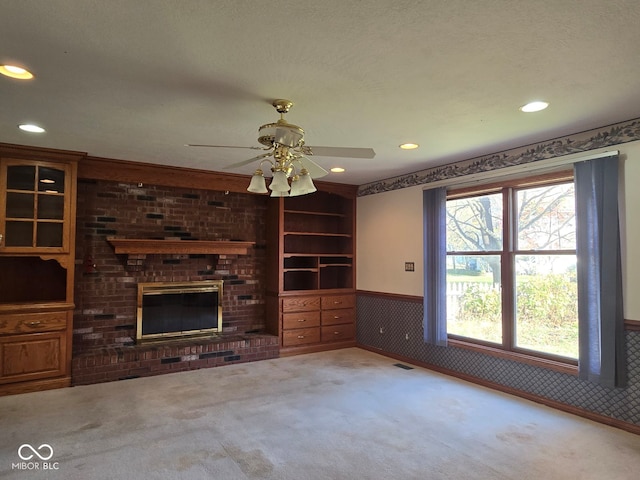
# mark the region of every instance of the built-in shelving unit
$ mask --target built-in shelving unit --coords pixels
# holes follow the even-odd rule
[[[69,386],[71,382],[71,354],[74,301],[75,222],[77,163],[85,156],[81,153],[0,144],[0,376],[0,395],[19,393]]]
[[[281,354],[300,353],[355,345],[355,237],[355,191],[338,193],[327,191],[319,191],[305,196],[274,199],[270,207],[270,230],[268,237],[269,257],[272,263],[268,273],[267,291],[267,322],[272,332],[281,335]]]

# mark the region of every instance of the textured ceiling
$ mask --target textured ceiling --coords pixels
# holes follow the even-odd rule
[[[296,103],[286,119],[305,128],[307,145],[373,148],[377,154],[373,160],[314,157],[323,167],[345,166],[346,174],[331,174],[322,180],[360,184],[640,117],[640,5],[637,0],[392,0],[253,1],[245,0],[24,0],[2,2],[0,20],[0,63],[20,63],[37,75],[29,82],[0,77],[0,142],[85,151],[94,156],[214,170],[256,155],[250,150],[185,148],[186,143],[256,146],[257,127],[279,118],[270,103],[274,98],[287,98]],[[537,98],[551,102],[547,111],[523,115],[517,107]],[[35,122],[47,128],[46,134],[27,134],[16,129],[17,123]],[[422,145],[415,151],[400,151],[398,144],[410,141]],[[250,165],[226,171],[251,174],[255,166]]]

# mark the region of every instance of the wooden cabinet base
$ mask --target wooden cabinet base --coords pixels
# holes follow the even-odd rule
[[[50,379],[35,381],[23,382],[1,385],[0,386],[0,396],[19,394],[67,387],[71,386],[71,377],[63,377],[61,378]]]
[[[350,340],[348,341],[343,341],[303,346],[284,348],[281,347],[280,352],[280,357],[292,356],[301,354],[312,353],[352,347],[356,346],[356,340]]]

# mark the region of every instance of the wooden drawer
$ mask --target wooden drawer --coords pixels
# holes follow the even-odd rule
[[[301,312],[287,313],[283,314],[283,330],[287,330],[320,326],[320,311],[310,311],[308,312]]]
[[[63,330],[67,328],[67,318],[68,312],[48,312],[46,313],[33,313],[0,315],[0,335],[55,331]]]
[[[342,324],[344,325],[325,326],[321,327],[321,338],[322,342],[334,341],[343,340],[351,340],[355,339],[355,324]]]
[[[352,294],[348,295],[333,295],[323,296],[321,302],[322,310],[335,309],[342,309],[351,308],[355,307],[355,295]]]
[[[316,327],[317,328],[307,328],[284,331],[283,334],[283,347],[287,347],[312,343],[318,343],[320,340],[320,328]]]
[[[330,325],[343,324],[350,323],[354,323],[355,319],[355,309],[351,308],[347,309],[342,309],[328,310],[322,311],[321,319],[323,326]]]
[[[320,296],[305,296],[301,297],[287,297],[282,300],[282,311],[286,312],[309,311],[320,310]]]

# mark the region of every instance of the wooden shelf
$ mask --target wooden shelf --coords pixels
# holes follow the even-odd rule
[[[232,241],[171,240],[135,239],[130,239],[111,237],[107,237],[107,241],[113,246],[116,254],[232,254],[247,255],[250,248],[254,247],[256,242]]]
[[[291,231],[287,231],[283,232],[284,235],[305,236],[333,237],[338,237],[351,238],[353,234],[343,233],[339,233],[317,232],[313,232]]]
[[[313,211],[297,210],[285,209],[284,212],[286,214],[298,214],[303,215],[322,216],[333,217],[344,218],[347,216],[342,213],[327,212],[317,211]]]

